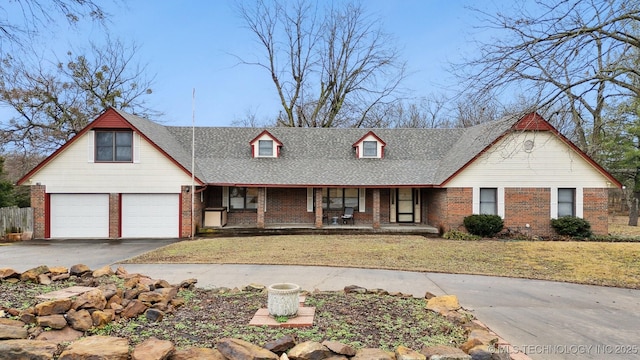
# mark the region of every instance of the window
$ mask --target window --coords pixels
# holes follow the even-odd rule
[[[133,134],[131,131],[98,131],[95,134],[96,140],[95,162],[132,162]]]
[[[359,188],[328,188],[330,189],[323,188],[323,209],[336,210],[341,210],[347,207],[351,207],[358,210],[359,198]]]
[[[377,151],[378,145],[376,141],[363,141],[363,156],[366,157],[377,157]]]
[[[480,188],[480,202],[479,213],[482,214],[493,215],[497,215],[497,188]]]
[[[571,188],[558,188],[558,217],[567,216],[575,216],[575,189]]]
[[[273,156],[273,140],[259,140],[259,156],[269,157]]]
[[[230,210],[253,209],[257,209],[258,188],[232,187],[229,191],[229,204]]]

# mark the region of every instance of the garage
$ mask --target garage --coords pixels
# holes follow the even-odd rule
[[[108,194],[50,194],[50,238],[109,238],[109,198]]]
[[[179,223],[180,215],[178,194],[122,194],[121,212],[122,226],[122,237],[127,238],[141,238],[145,237],[158,238],[175,238],[179,237]]]

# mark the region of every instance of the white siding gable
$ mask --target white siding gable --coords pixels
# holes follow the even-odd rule
[[[93,160],[93,131],[89,131],[72,143],[42,168],[31,176],[27,185],[39,183],[46,185],[47,193],[179,193],[182,185],[191,184],[191,177],[140,136],[134,136],[134,162],[128,163],[96,163],[88,160]]]
[[[518,133],[507,136],[485,152],[446,184],[445,187],[489,187],[496,188],[513,187],[568,188],[611,187],[609,180],[575,151],[551,133],[547,132]],[[533,140],[533,148],[529,151],[525,151],[524,146],[526,140]]]

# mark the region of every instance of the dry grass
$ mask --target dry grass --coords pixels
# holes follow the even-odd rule
[[[412,271],[477,274],[562,281],[640,289],[640,243],[577,242],[573,241],[550,242],[486,240],[476,241],[463,241],[425,238],[420,236],[394,235],[306,235],[218,238],[179,242],[129,260],[133,263],[206,263],[308,265],[391,269]]]

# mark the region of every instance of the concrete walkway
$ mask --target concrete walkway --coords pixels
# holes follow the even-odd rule
[[[521,279],[468,275],[464,275],[306,266],[296,266],[195,264],[159,265],[125,264],[127,271],[140,273],[174,282],[197,277],[199,287],[207,288],[222,287],[240,287],[253,283],[267,285],[277,282],[294,282],[306,290],[341,290],[348,285],[357,285],[367,288],[379,288],[394,292],[408,293],[421,297],[428,291],[436,295],[451,294],[457,295],[462,306],[473,311],[477,318],[515,347],[526,353],[533,359],[640,359],[640,290],[635,290]]]

